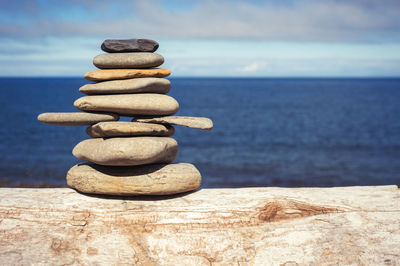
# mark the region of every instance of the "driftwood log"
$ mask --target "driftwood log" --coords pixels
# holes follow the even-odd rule
[[[170,197],[104,197],[83,195],[69,188],[45,189],[0,188],[0,265],[7,265],[208,265],[400,265],[400,190],[395,186],[379,186],[375,187],[316,188],[253,188],[231,189],[204,189],[196,192]]]

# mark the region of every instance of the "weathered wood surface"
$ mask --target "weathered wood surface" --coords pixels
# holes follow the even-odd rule
[[[400,263],[400,190],[395,186],[373,187],[319,188],[254,188],[232,189],[206,189],[176,197],[128,198],[108,198],[82,195],[70,189],[34,189],[0,188],[0,265],[7,265],[127,265],[329,265],[396,265]]]

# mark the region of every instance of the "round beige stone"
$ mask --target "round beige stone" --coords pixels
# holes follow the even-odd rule
[[[123,167],[117,167],[103,166],[91,164],[79,164],[72,167],[67,174],[67,184],[71,187],[81,192],[86,193],[127,196],[142,195],[170,195],[189,191],[197,189],[201,183],[201,175],[194,165],[186,163],[178,163],[176,164],[155,164],[139,166]]]
[[[81,142],[76,145],[72,152],[75,157],[82,160],[87,161],[101,165],[118,166],[128,166],[158,163],[171,163],[175,158],[178,151],[178,143],[173,138],[165,137],[122,137],[120,138],[107,138],[109,139],[98,138],[88,139]]]
[[[121,80],[116,80],[100,82],[99,83],[87,84],[79,88],[80,92],[90,95],[95,94],[112,94],[135,93],[145,93],[147,92],[164,94],[168,93],[170,89],[170,81],[163,78],[158,78],[148,77],[146,78],[140,78]]]
[[[122,68],[120,69],[131,68],[148,68],[157,67],[164,63],[164,57],[159,54],[147,52],[134,52],[132,53],[115,53],[101,54],[96,56],[93,60],[93,64],[97,67],[101,69],[115,69]]]
[[[87,128],[86,132],[89,136],[94,138],[103,137],[133,136],[172,136],[174,133],[174,129],[172,126],[168,126],[157,124],[148,123],[130,122],[124,122],[104,122],[98,123]]]
[[[37,118],[40,122],[47,124],[54,125],[73,126],[90,125],[95,124],[99,122],[106,121],[115,121],[119,120],[119,116],[116,114],[97,113],[79,112],[73,112],[63,113],[56,112],[52,113],[44,113],[40,114]]]
[[[176,113],[179,109],[179,104],[175,99],[169,96],[160,94],[142,93],[144,94],[133,94],[111,95],[107,95],[85,96],[78,99],[74,102],[74,106],[79,109],[85,111],[93,111],[112,112],[117,114],[130,116],[141,115],[168,115]]]
[[[169,69],[157,68],[152,69],[110,69],[96,70],[88,72],[84,75],[85,79],[92,81],[101,81],[110,80],[127,79],[133,78],[152,77],[157,77],[161,78],[169,76],[171,72]]]

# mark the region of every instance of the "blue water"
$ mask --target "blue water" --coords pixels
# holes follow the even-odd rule
[[[176,161],[195,163],[203,175],[202,187],[281,186],[331,186],[400,184],[400,79],[277,79],[173,78],[170,95],[176,98],[180,104],[179,115],[212,117],[215,127],[211,132],[177,127],[175,137],[179,144],[179,154]],[[43,125],[35,119],[41,112],[74,111],[73,101],[83,95],[78,92],[78,88],[87,82],[82,78],[60,78],[14,79],[2,78],[0,82],[1,97],[0,102],[0,134],[0,186],[66,186],[65,175],[69,168],[80,161],[72,156],[71,151],[78,142],[87,138],[84,127],[66,127]]]

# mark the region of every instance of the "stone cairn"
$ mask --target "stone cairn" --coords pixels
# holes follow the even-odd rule
[[[171,116],[179,110],[179,103],[173,98],[164,94],[170,91],[170,81],[164,78],[171,74],[168,69],[156,68],[165,62],[163,56],[155,53],[159,45],[155,41],[144,39],[130,39],[128,40],[105,40],[100,48],[107,53],[96,56],[92,63],[101,70],[90,71],[84,75],[87,80],[97,82],[82,86],[79,91],[87,95],[76,100],[73,106],[84,112],[61,113],[43,113],[38,116],[38,120],[46,124],[75,126],[90,125],[85,131],[91,138],[78,143],[72,152],[75,157],[88,162],[73,166],[67,173],[67,182],[70,187],[85,193],[113,195],[167,195],[185,192],[197,189],[201,182],[201,175],[194,165],[186,163],[172,163],[176,157],[178,149],[177,141],[170,137],[174,134],[174,124],[193,128],[209,130],[214,126],[209,118],[195,117]],[[131,122],[118,121],[120,116],[134,117]]]

